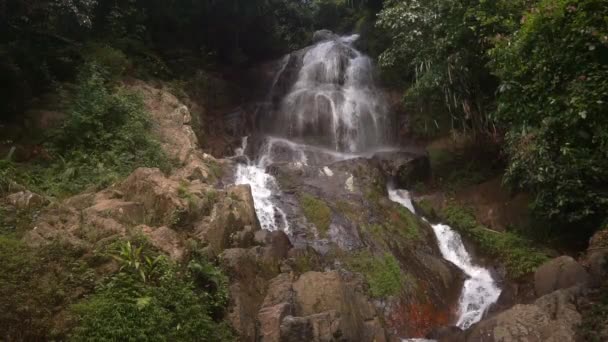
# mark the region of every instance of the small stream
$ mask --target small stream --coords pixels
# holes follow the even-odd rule
[[[474,264],[470,255],[464,245],[461,236],[449,226],[444,224],[430,224],[438,241],[438,245],[443,257],[461,269],[467,277],[459,301],[458,318],[455,325],[462,329],[467,329],[472,325],[480,321],[491,305],[497,301],[500,295],[501,290],[497,285],[489,270]],[[402,205],[416,215],[416,212],[411,199],[410,193],[405,190],[399,190],[389,189],[389,198],[393,201]]]

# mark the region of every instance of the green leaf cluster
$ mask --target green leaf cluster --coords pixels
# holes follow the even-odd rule
[[[608,212],[608,118],[606,114],[608,98],[608,8],[602,0],[571,0],[549,1],[544,0],[528,12],[520,30],[500,43],[491,53],[495,72],[502,80],[498,97],[497,119],[508,129],[507,146],[510,162],[506,175],[508,184],[531,191],[534,195],[534,208],[536,212],[554,221],[577,227],[583,236],[587,236],[590,229],[598,228]]]
[[[71,307],[71,311],[77,318],[77,326],[73,329],[69,339],[73,341],[87,341],[96,340],[103,341],[126,340],[152,341],[233,341],[232,332],[227,324],[220,321],[224,308],[227,303],[227,279],[220,271],[203,259],[192,261],[186,271],[162,257],[153,258],[146,250],[126,242],[120,247],[117,258],[124,267],[120,271],[98,287],[93,295]]]

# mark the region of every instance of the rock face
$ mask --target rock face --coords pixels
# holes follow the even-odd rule
[[[417,285],[404,285],[402,290],[390,295],[384,295],[376,309],[380,311],[389,334],[404,336],[424,335],[427,331],[422,326],[430,328],[435,324],[447,324],[453,307],[459,295],[463,279],[461,273],[441,257],[432,228],[404,208],[388,199],[386,187],[389,167],[396,172],[417,157],[402,155],[403,159],[390,164],[388,156],[382,156],[386,163],[382,163],[380,157],[353,159],[320,166],[307,166],[290,163],[277,163],[270,166],[269,170],[276,178],[282,190],[280,201],[290,223],[290,237],[295,246],[311,246],[321,257],[326,268],[362,273],[366,271],[350,267],[355,257],[363,252],[370,261],[394,258],[404,279],[412,279]],[[345,340],[353,340],[350,331],[363,332],[362,328],[354,324],[350,312],[354,309],[342,310],[335,300],[332,305],[325,306],[324,311],[335,310],[339,313],[340,326],[347,325],[348,329],[340,329]],[[304,324],[302,320],[290,321],[289,326],[306,331],[315,328],[312,322]],[[422,308],[429,312],[431,324],[415,321],[421,317],[413,314]],[[321,290],[324,277],[319,277],[316,290],[331,293],[330,289]],[[305,311],[303,315],[321,314],[322,311]],[[316,297],[317,305],[322,307],[324,300]],[[304,300],[301,308],[309,308],[308,301]],[[337,321],[339,316],[326,314]],[[307,274],[301,282],[312,276]],[[326,331],[335,331],[326,326]]]
[[[568,256],[561,256],[545,263],[539,267],[535,273],[534,279],[535,281],[535,291],[538,296],[542,296],[550,293],[556,290],[568,288],[581,283],[588,283],[589,277],[585,269],[575,260]]]
[[[577,312],[576,305],[577,298],[581,295],[581,288],[576,287],[568,289],[556,291],[540,298],[530,305],[518,305],[493,317],[480,322],[472,327],[466,334],[466,341],[508,342],[513,341],[564,342],[575,341],[575,330],[581,319],[581,315]]]

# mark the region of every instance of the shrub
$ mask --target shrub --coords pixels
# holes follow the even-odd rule
[[[608,101],[608,29],[606,23],[608,8],[603,0],[543,0],[527,14],[521,29],[508,39],[504,39],[492,52],[494,71],[502,80],[498,100],[497,118],[509,128],[507,150],[511,160],[505,177],[509,184],[534,193],[533,209],[540,215],[579,231],[582,238],[587,238],[591,230],[599,226],[608,211],[608,189],[605,181],[608,177],[608,118],[605,114]]]
[[[124,244],[121,255],[131,255],[127,258],[121,258],[125,267],[106,282],[99,286],[96,293],[79,303],[72,306],[71,311],[78,319],[78,324],[70,336],[71,341],[84,341],[99,340],[103,341],[120,340],[159,341],[226,341],[234,339],[227,325],[214,321],[211,315],[214,311],[226,304],[226,281],[215,281],[216,288],[207,288],[203,291],[197,290],[196,284],[200,284],[202,280],[225,279],[217,269],[209,264],[191,264],[190,272],[182,272],[179,267],[162,257],[152,259],[151,255],[139,247]],[[156,260],[155,271],[144,279],[141,275],[141,270],[133,266],[137,261]],[[215,296],[223,298],[220,302],[211,300]]]
[[[104,71],[105,75],[108,79],[115,80],[119,79],[122,76],[131,68],[131,63],[127,57],[122,51],[109,46],[108,45],[92,43],[85,48],[84,57],[87,62],[96,64]]]
[[[84,261],[79,259],[82,252],[61,244],[55,243],[37,250],[30,249],[21,241],[9,235],[0,235],[0,299],[0,329],[3,338],[9,341],[39,340],[61,340],[64,332],[54,319],[62,308],[75,300],[76,295],[92,291],[95,280],[95,274]]]
[[[141,99],[135,94],[107,83],[100,68],[94,65],[88,65],[81,73],[77,88],[68,107],[66,121],[50,138],[49,149],[53,160],[34,168],[33,183],[42,190],[55,195],[75,193],[89,185],[106,186],[126,175],[137,167],[158,167],[167,171],[171,165],[158,144],[151,136],[150,129],[151,124]]]

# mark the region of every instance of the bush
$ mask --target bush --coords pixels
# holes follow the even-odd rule
[[[81,251],[57,243],[35,250],[29,248],[20,240],[8,235],[0,235],[0,257],[2,261],[0,265],[0,329],[3,338],[9,341],[27,341],[62,340],[64,331],[56,325],[62,325],[56,320],[56,316],[65,306],[74,301],[76,296],[93,290],[95,279],[95,274],[84,261],[80,260]]]
[[[380,55],[379,62],[386,74],[392,74],[392,81],[408,87],[405,96],[406,104],[422,111],[428,119],[417,118],[417,122],[422,121],[427,133],[429,126],[452,123],[449,128],[458,128],[476,133],[493,133],[493,126],[489,113],[492,108],[497,81],[486,66],[488,59],[486,51],[493,46],[495,37],[510,33],[517,27],[525,1],[520,0],[478,1],[449,0],[443,1],[415,0],[386,0],[382,11],[378,15],[377,26],[384,31],[390,40],[390,46]],[[414,122],[414,127],[420,129],[420,123]],[[439,126],[439,131],[444,131],[446,127]]]
[[[222,308],[226,303],[225,299],[219,302],[210,299],[217,295],[223,298],[226,291],[226,283],[217,282],[217,288],[198,291],[195,282],[199,283],[202,279],[215,279],[222,276],[217,269],[210,265],[200,268],[192,266],[193,272],[182,272],[178,266],[161,257],[154,258],[155,262],[154,272],[147,272],[147,277],[142,278],[140,268],[136,268],[134,264],[145,263],[153,258],[140,248],[129,244],[122,247],[121,258],[122,270],[100,286],[94,294],[82,302],[72,306],[71,311],[78,319],[78,324],[70,336],[71,341],[105,341],[126,340],[149,341],[228,341],[233,339],[228,325],[214,321],[211,315],[219,304]]]
[[[502,232],[493,231],[477,223],[473,214],[461,207],[454,205],[450,205],[443,210],[442,215],[446,223],[474,242],[483,254],[495,258],[506,267],[509,277],[513,279],[518,279],[535,271],[537,267],[549,259],[546,253],[544,253],[533,247],[530,242],[519,236],[511,232]]]
[[[109,79],[116,80],[122,76],[132,67],[131,63],[127,57],[122,51],[109,46],[108,45],[92,43],[87,46],[84,53],[84,57],[87,62],[96,64],[103,70]]]
[[[526,15],[522,28],[508,39],[504,39],[492,52],[494,72],[502,79],[498,101],[497,118],[509,128],[507,150],[510,157],[510,165],[506,173],[508,184],[534,193],[533,210],[557,223],[566,223],[584,238],[605,219],[608,211],[608,188],[605,181],[608,177],[608,118],[605,114],[608,100],[608,27],[606,23],[608,8],[603,0],[544,0]]]
[[[80,191],[89,185],[106,186],[129,173],[137,167],[159,167],[166,171],[170,169],[170,163],[162,151],[160,144],[151,137],[150,128],[151,124],[140,96],[108,83],[101,68],[89,64],[81,73],[77,88],[67,110],[67,116],[62,126],[50,137],[49,150],[53,161],[39,165],[33,172],[33,183],[41,190],[54,195],[70,194]]]

